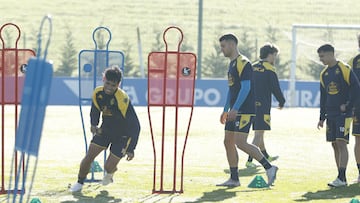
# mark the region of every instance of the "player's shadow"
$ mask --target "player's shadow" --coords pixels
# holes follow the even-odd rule
[[[109,196],[109,195],[108,191],[102,190],[101,192],[94,197],[92,196],[87,196],[80,192],[78,193],[73,193],[73,197],[78,200],[75,200],[61,201],[61,203],[93,203],[106,203],[110,202],[117,203],[122,202],[122,199],[116,198],[112,196]]]
[[[316,200],[331,200],[341,198],[352,198],[358,195],[359,195],[360,188],[360,184],[353,184],[346,187],[332,188],[330,188],[326,190],[321,190],[314,192],[308,192],[304,194],[303,194],[301,199],[297,199],[294,201],[300,202],[304,202]]]
[[[261,174],[260,167],[254,167],[250,168],[243,168],[238,170],[239,176],[241,177],[248,176],[252,176],[256,175]],[[230,174],[230,170],[228,169],[224,169],[224,171],[226,174]]]
[[[199,198],[193,201],[189,201],[185,203],[193,203],[210,202],[222,202],[228,199],[232,198],[236,196],[236,191],[226,191],[233,188],[231,188],[231,187],[229,188],[222,188],[208,192],[204,192],[202,197]]]

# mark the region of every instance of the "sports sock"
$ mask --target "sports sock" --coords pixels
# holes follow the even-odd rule
[[[266,170],[271,168],[272,166],[266,158],[265,157],[263,158],[259,161],[260,163]]]
[[[269,155],[266,150],[262,150],[264,151],[261,151],[265,158],[268,159],[269,157]]]
[[[252,162],[253,158],[250,156],[249,156],[247,161],[250,162]]]
[[[81,184],[84,184],[84,182],[86,178],[87,177],[78,177],[78,181],[77,182]]]
[[[357,162],[357,166],[359,173],[360,176],[360,164],[358,163]]]
[[[231,179],[237,181],[239,180],[238,173],[238,167],[230,167]]]
[[[346,172],[346,168],[339,168],[338,174],[338,178],[342,181],[345,181],[346,183],[346,174],[345,176]]]

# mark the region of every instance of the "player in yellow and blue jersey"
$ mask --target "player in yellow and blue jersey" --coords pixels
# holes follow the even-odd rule
[[[90,113],[91,131],[94,135],[86,155],[81,162],[78,176],[78,180],[70,189],[71,192],[77,192],[81,190],[92,163],[99,154],[110,146],[110,154],[106,160],[104,168],[105,170],[105,174],[101,184],[106,185],[113,182],[113,175],[117,169],[117,165],[122,157],[126,156],[128,162],[134,158],[134,151],[137,144],[140,131],[140,124],[133,106],[128,96],[119,86],[122,79],[122,73],[118,67],[114,66],[108,68],[105,70],[103,79],[104,85],[96,88],[93,93],[92,104]],[[100,116],[102,116],[102,124],[98,128]]]
[[[285,99],[281,90],[280,87],[277,75],[275,71],[274,63],[279,52],[279,49],[274,45],[270,43],[266,43],[265,45],[260,48],[260,60],[253,64],[253,75],[255,96],[255,100],[256,114],[253,125],[253,130],[255,131],[255,135],[252,143],[259,147],[265,158],[271,161],[277,160],[278,156],[273,157],[269,156],[266,150],[264,140],[264,132],[271,129],[270,122],[270,114],[272,102],[272,96],[273,94],[279,103],[278,105],[279,109],[282,109],[285,103]],[[250,155],[246,163],[246,167],[257,167],[252,161],[253,160]]]
[[[324,122],[326,119],[326,140],[332,143],[336,165],[338,170],[338,175],[336,179],[328,184],[331,187],[347,186],[346,171],[348,160],[348,152],[347,145],[349,141],[349,134],[352,117],[352,112],[353,106],[356,102],[359,89],[357,78],[348,65],[340,61],[335,58],[335,51],[333,46],[329,44],[325,44],[318,48],[317,50],[320,60],[325,66],[320,75],[320,118],[318,124],[318,128],[323,127]]]
[[[358,177],[356,181],[354,182],[360,183],[360,106],[358,105],[354,105],[353,119],[352,130],[352,134],[355,138],[355,143],[354,152],[358,170]],[[348,62],[348,63],[359,80],[360,78],[360,53],[359,53]],[[357,36],[358,46],[360,52],[360,32]]]
[[[278,167],[271,165],[256,146],[247,142],[248,134],[252,123],[252,119],[255,113],[254,93],[252,81],[252,76],[253,72],[251,64],[248,59],[240,54],[237,47],[238,41],[236,37],[232,34],[226,34],[219,38],[221,49],[225,57],[229,58],[230,62],[228,70],[228,83],[229,87],[226,100],[223,111],[220,117],[220,122],[225,125],[225,133],[224,142],[226,154],[230,169],[230,178],[223,183],[216,185],[219,186],[235,187],[240,185],[238,174],[238,155],[236,147],[237,147],[260,162],[265,169],[268,179],[268,185],[271,186],[275,180]]]

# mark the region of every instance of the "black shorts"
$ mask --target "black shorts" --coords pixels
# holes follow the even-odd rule
[[[110,146],[110,152],[119,158],[122,158],[126,153],[126,152],[131,140],[132,139],[126,136],[122,136],[118,134],[116,135],[103,134],[101,135],[96,135],[92,137],[91,143],[92,143],[105,148],[106,149]]]
[[[250,114],[241,114],[236,117],[235,121],[232,121],[226,122],[225,127],[225,131],[238,132],[249,133],[249,132],[252,122],[254,115]]]
[[[352,127],[352,134],[355,136],[360,136],[360,112],[358,111],[356,112],[354,112]]]
[[[253,130],[271,130],[271,126],[270,124],[271,118],[270,114],[256,114],[255,119],[254,117]]]
[[[332,142],[338,139],[342,139],[346,141],[347,142],[349,142],[349,134],[351,122],[352,118],[345,115],[340,115],[335,117],[329,118],[327,118],[326,123],[326,139],[327,141]]]

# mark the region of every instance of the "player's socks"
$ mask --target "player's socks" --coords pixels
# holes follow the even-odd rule
[[[230,167],[231,179],[234,180],[238,181],[239,180],[238,173],[238,167]]]
[[[264,157],[259,161],[262,166],[267,170],[267,169],[271,168],[271,165],[268,160]]]
[[[342,181],[347,182],[346,179],[346,174],[345,176],[346,172],[346,168],[339,168],[338,174],[338,178]]]
[[[262,151],[261,151],[265,158],[268,159],[269,157],[269,155],[266,150]]]
[[[77,182],[81,184],[84,184],[84,182],[86,178],[87,177],[78,177],[78,181]]]

